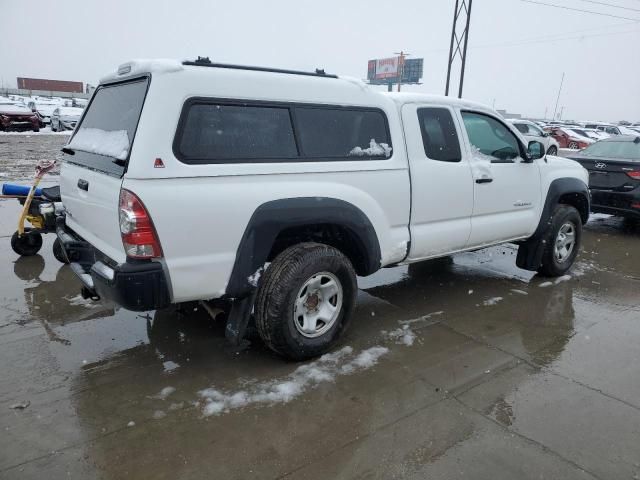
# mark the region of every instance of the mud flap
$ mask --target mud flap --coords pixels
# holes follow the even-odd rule
[[[246,332],[247,328],[253,308],[254,301],[258,290],[254,288],[248,296],[241,299],[237,299],[233,301],[225,329],[225,336],[229,343],[235,346],[239,346]]]

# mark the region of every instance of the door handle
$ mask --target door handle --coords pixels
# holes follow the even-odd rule
[[[480,179],[476,179],[475,181],[477,184],[481,184],[490,183],[494,180],[491,178],[482,178]]]
[[[87,191],[88,191],[89,186],[89,182],[83,179],[79,179],[77,183],[77,187],[82,190]]]

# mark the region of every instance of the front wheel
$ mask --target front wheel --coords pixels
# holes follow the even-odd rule
[[[568,145],[569,150],[570,149],[577,150],[579,149],[579,146],[577,142],[570,142]]]
[[[22,256],[31,256],[36,255],[41,248],[43,242],[42,235],[38,232],[27,231],[26,228],[24,233],[21,237],[17,231],[13,233],[11,240],[11,246],[15,253]]]
[[[300,360],[318,356],[330,350],[347,326],[356,303],[357,287],[356,275],[350,261],[338,250],[327,245],[315,243],[302,243],[289,248],[276,257],[263,276],[256,299],[255,308],[256,326],[261,337],[268,347],[289,359]]]
[[[560,204],[556,206],[552,214],[552,220],[547,232],[541,239],[545,243],[545,247],[542,259],[542,263],[538,270],[539,273],[545,276],[556,277],[564,275],[572,266],[578,253],[581,242],[582,230],[582,221],[579,212],[572,206]]]
[[[558,151],[557,147],[553,146],[550,146],[547,152],[548,155],[555,156],[557,155]]]

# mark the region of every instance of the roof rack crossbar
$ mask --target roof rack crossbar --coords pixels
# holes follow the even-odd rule
[[[199,57],[199,59],[195,61],[185,61],[181,64],[188,66],[194,66],[209,67],[233,69],[256,71],[278,73],[297,75],[321,77],[326,78],[338,78],[338,76],[333,74],[326,74],[323,69],[318,69],[314,72],[309,72],[293,70],[272,68],[255,66],[248,66],[231,64],[215,63],[208,61],[208,58]]]

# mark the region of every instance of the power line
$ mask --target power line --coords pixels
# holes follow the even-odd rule
[[[640,12],[640,9],[633,8],[619,5],[612,4],[605,2],[594,0],[578,0],[585,2],[595,4],[602,5],[614,8],[622,9],[631,11]]]
[[[564,6],[560,5],[541,2],[533,0],[519,0],[522,2],[540,5],[562,9],[597,15],[620,19],[631,20],[636,22],[640,22],[640,18],[634,18],[626,17],[600,12],[569,7]]]
[[[493,44],[477,45],[469,47],[473,49],[482,48],[489,48],[507,46],[519,46],[542,43],[550,43],[568,40],[578,40],[588,38],[608,36],[632,33],[640,33],[640,30],[631,30],[616,32],[601,33],[586,35],[580,35],[557,37],[543,37],[536,39],[531,39],[518,42],[509,42]]]

